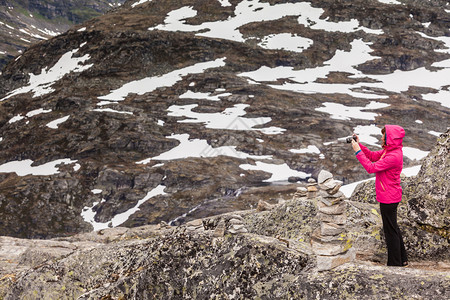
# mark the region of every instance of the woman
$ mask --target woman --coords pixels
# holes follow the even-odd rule
[[[402,127],[395,125],[386,125],[382,130],[382,145],[383,149],[378,151],[371,151],[366,147],[359,143],[359,137],[355,135],[356,141],[352,138],[352,146],[357,158],[367,172],[376,174],[375,186],[376,190],[376,198],[380,205],[380,209],[383,223],[383,227],[388,253],[387,266],[408,266],[407,256],[403,241],[402,236],[397,223],[397,207],[402,198],[402,192],[400,176],[403,166],[403,161],[402,144],[405,132]]]

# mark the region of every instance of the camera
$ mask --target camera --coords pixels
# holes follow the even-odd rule
[[[356,142],[357,141],[357,137],[355,136],[351,137],[348,137],[346,140],[347,143],[351,143],[353,138]]]

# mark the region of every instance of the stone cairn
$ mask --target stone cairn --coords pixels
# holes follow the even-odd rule
[[[213,237],[222,237],[226,234],[230,234],[234,235],[236,234],[247,233],[248,231],[245,226],[243,218],[239,214],[226,214],[203,219],[197,219],[186,223],[186,232],[197,232],[207,230],[214,230]]]
[[[317,182],[313,179],[309,180],[306,190],[307,198],[316,198],[318,211],[317,217],[321,223],[320,227],[313,231],[311,239],[312,250],[317,255],[317,269],[320,271],[329,270],[343,264],[355,260],[355,252],[352,248],[351,240],[348,238],[346,228],[346,206],[344,194],[339,190],[343,183],[333,179],[333,175],[327,171],[323,170],[319,173]]]

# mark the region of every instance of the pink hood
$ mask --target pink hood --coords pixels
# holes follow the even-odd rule
[[[383,203],[387,204],[400,202],[402,198],[402,191],[400,177],[403,166],[403,155],[402,150],[405,133],[404,129],[397,125],[386,125],[386,135],[386,145],[383,150],[375,151],[370,151],[368,148],[361,144],[360,145],[362,151],[357,154],[357,158],[368,173],[375,173],[376,175],[375,185],[376,189],[377,201]]]
[[[405,135],[405,130],[401,127],[397,125],[385,125],[386,131],[386,142],[387,146],[384,148],[387,150],[391,150],[399,147],[403,147],[402,143]]]

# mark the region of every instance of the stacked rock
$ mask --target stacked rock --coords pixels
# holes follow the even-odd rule
[[[198,219],[191,221],[187,223],[186,224],[186,230],[190,232],[197,231],[203,231],[204,229],[204,228],[203,224],[202,219]]]
[[[345,197],[343,193],[339,190],[343,183],[333,179],[333,175],[327,171],[323,170],[319,173],[318,180],[318,184],[319,188],[317,200],[318,212],[317,217],[322,225],[313,232],[311,241],[313,250],[317,257],[317,267],[319,271],[328,270],[345,263],[352,261],[355,257],[355,253],[351,247],[351,241],[347,236],[345,224],[347,220],[346,215],[346,204],[344,201]]]
[[[317,183],[315,179],[311,178],[308,179],[307,190],[307,196],[310,200],[311,199],[315,197],[316,197],[318,189],[317,187]]]
[[[215,216],[203,219],[203,225],[205,230],[214,230],[213,237],[222,237],[227,233],[235,235],[236,234],[247,233],[248,231],[244,223],[242,216],[235,214],[223,214],[225,215]]]
[[[300,186],[301,187],[297,187],[296,191],[293,196],[293,199],[306,199],[308,194],[308,189],[306,187]]]
[[[227,223],[227,232],[232,234],[247,233],[248,231],[245,227],[245,225],[243,219],[240,215],[231,215],[230,218]]]

